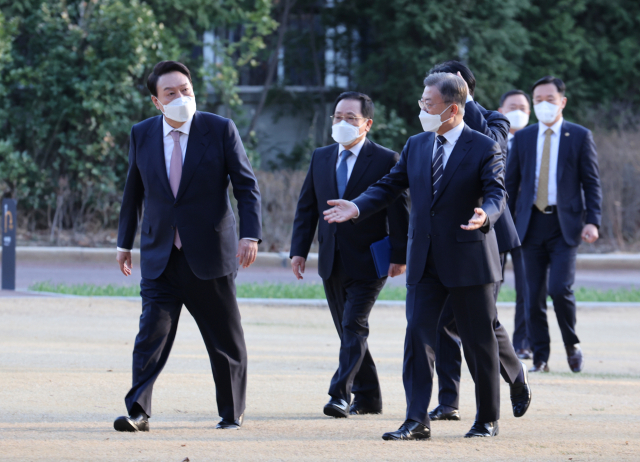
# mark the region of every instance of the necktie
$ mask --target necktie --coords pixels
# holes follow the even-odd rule
[[[432,167],[432,184],[433,196],[435,196],[441,182],[444,170],[443,163],[444,149],[443,145],[447,142],[446,138],[443,136],[437,136],[437,147],[436,152],[433,158]]]
[[[342,198],[344,194],[348,180],[348,167],[346,161],[352,154],[349,150],[344,150],[341,154],[341,161],[339,165],[337,170],[336,177],[339,195],[339,198]]]
[[[180,144],[180,132],[175,130],[170,132],[174,142],[170,163],[169,176],[169,181],[171,189],[176,198],[182,174],[182,152]],[[177,227],[176,227],[174,239],[174,244],[179,250],[181,247],[181,241],[179,236]]]
[[[550,168],[550,143],[553,132],[550,128],[545,131],[545,138],[543,148],[538,181],[538,186],[535,205],[540,211],[544,211],[548,205],[549,166]]]

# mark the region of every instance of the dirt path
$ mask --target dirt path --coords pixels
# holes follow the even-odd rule
[[[123,398],[130,383],[131,350],[141,309],[136,303],[81,299],[23,299],[0,299],[0,461],[161,461],[252,460],[441,460],[539,461],[640,460],[640,363],[637,356],[640,309],[595,309],[578,311],[578,327],[586,357],[585,373],[571,374],[566,365],[555,320],[551,318],[553,345],[550,374],[532,377],[533,403],[526,416],[517,420],[511,415],[507,385],[502,386],[500,437],[484,440],[466,440],[461,437],[472,424],[474,403],[472,381],[465,369],[462,388],[461,422],[432,423],[433,440],[426,442],[383,442],[380,434],[398,427],[403,420],[405,407],[401,376],[405,316],[401,309],[373,308],[370,345],[380,373],[385,406],[383,415],[334,420],[321,415],[329,382],[337,363],[338,341],[328,310],[305,308],[242,307],[250,361],[248,399],[245,424],[239,432],[214,431],[217,418],[213,385],[205,349],[192,318],[184,311],[172,355],[155,388],[150,434],[119,434],[112,429],[112,420],[124,412]],[[501,319],[510,331],[513,310],[501,310]]]

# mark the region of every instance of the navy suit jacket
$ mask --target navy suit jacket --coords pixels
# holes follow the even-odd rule
[[[162,115],[154,117],[134,125],[130,138],[129,167],[121,208],[118,235],[118,247],[131,249],[144,206],[141,228],[141,270],[143,278],[156,279],[161,275],[167,265],[173,244],[175,227],[179,231],[184,253],[191,270],[199,279],[214,279],[237,271],[237,249],[236,222],[227,192],[230,179],[238,205],[241,237],[261,238],[261,205],[258,184],[233,121],[210,113],[196,112],[192,121],[179,189],[176,198],[172,193],[167,175],[164,155]]]
[[[432,159],[435,134],[430,132],[415,135],[408,140],[398,162],[391,172],[353,201],[361,211],[357,221],[363,220],[390,204],[409,187],[411,195],[411,209],[408,238],[407,284],[419,283],[425,269],[428,253],[431,249],[440,281],[447,287],[471,286],[497,282],[502,279],[500,259],[493,224],[497,222],[505,209],[504,168],[500,146],[489,138],[465,126],[446,164],[440,186],[434,197],[432,191]],[[487,221],[481,229],[469,231],[460,228],[460,224],[467,224],[475,207],[481,207],[487,213]]]
[[[477,131],[487,136],[495,141],[500,145],[503,157],[503,161],[506,167],[508,148],[508,136],[510,128],[510,124],[507,118],[502,114],[496,111],[488,111],[475,101],[469,101],[465,106],[464,122],[473,130]],[[507,204],[505,212],[495,224],[495,230],[500,253],[504,253],[522,245],[513,220]]]
[[[582,126],[564,121],[561,127],[557,169],[557,212],[563,236],[568,245],[575,246],[579,245],[581,240],[581,232],[586,222],[599,227],[601,222],[601,206],[602,198],[596,149],[591,132]],[[516,226],[520,239],[524,242],[530,219],[535,198],[535,177],[539,124],[534,124],[516,132],[513,140],[508,162],[506,184],[509,197],[508,202],[515,219]]]
[[[290,256],[298,256],[307,257],[317,227],[320,246],[318,272],[323,279],[330,278],[332,270],[337,242],[346,273],[352,278],[362,280],[378,279],[370,248],[371,244],[390,235],[392,247],[391,263],[403,264],[406,262],[408,224],[409,218],[407,193],[404,193],[387,208],[379,211],[362,222],[330,223],[318,217],[323,217],[322,212],[330,207],[326,201],[338,198],[336,175],[336,168],[338,156],[338,143],[314,150],[308,172],[300,194],[294,221]],[[343,198],[349,200],[358,196],[370,186],[392,170],[398,160],[398,154],[367,139],[358,156],[345,190]]]

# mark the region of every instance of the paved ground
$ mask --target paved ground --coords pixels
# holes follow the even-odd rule
[[[19,262],[16,271],[16,287],[20,289],[27,289],[32,283],[47,281],[70,284],[84,283],[103,284],[129,285],[140,281],[140,275],[139,268],[134,267],[133,275],[127,278],[122,275],[114,261],[113,265],[99,263],[75,264],[66,262],[57,264],[49,263]],[[640,287],[640,270],[578,270],[575,287],[588,287],[602,289],[610,289]],[[252,267],[238,272],[237,283],[255,282],[292,283],[296,281],[290,269],[279,267],[268,268],[262,267]],[[302,283],[321,283],[321,279],[318,275],[316,268],[309,268]],[[404,275],[394,278],[389,278],[388,285],[405,286],[405,277]],[[513,274],[510,270],[506,272],[505,283],[513,288]]]
[[[534,461],[637,460],[640,449],[640,363],[637,359],[640,310],[619,308],[579,310],[579,328],[587,361],[584,374],[569,374],[563,355],[556,323],[552,323],[553,348],[550,374],[532,377],[533,403],[525,418],[515,419],[510,413],[507,385],[502,386],[500,436],[487,440],[466,440],[461,437],[472,424],[474,403],[472,383],[465,368],[461,404],[462,422],[433,423],[433,439],[428,442],[382,442],[381,433],[397,428],[402,421],[405,404],[401,379],[404,314],[401,309],[375,307],[371,317],[371,350],[378,365],[385,404],[384,415],[334,420],[321,415],[329,380],[335,368],[339,344],[328,311],[322,309],[242,307],[250,364],[246,423],[240,431],[214,431],[217,418],[213,386],[205,349],[192,317],[183,313],[174,350],[155,388],[150,434],[120,434],[112,430],[112,420],[124,411],[123,398],[130,383],[131,350],[140,311],[138,303],[105,300],[46,298],[3,298],[0,307],[0,461],[154,461],[261,460],[441,460]],[[510,330],[513,310],[503,310],[500,315]]]

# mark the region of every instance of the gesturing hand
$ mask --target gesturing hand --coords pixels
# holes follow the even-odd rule
[[[303,279],[302,273],[303,274],[305,270],[305,258],[304,258],[300,256],[294,256],[291,261],[291,265],[293,273],[299,281]]]
[[[481,228],[485,223],[487,219],[487,215],[482,208],[474,208],[474,216],[469,220],[468,225],[461,225],[461,228],[467,230],[475,230]]]
[[[132,263],[131,252],[127,252],[117,251],[117,261],[120,267],[121,272],[126,276],[130,276],[132,273]]]
[[[595,225],[591,224],[586,224],[583,229],[581,235],[583,241],[590,244],[595,242],[599,238],[599,234],[598,229]]]
[[[333,207],[324,211],[324,220],[334,224],[334,222],[341,223],[354,218],[358,215],[358,209],[352,202],[340,199],[338,200],[331,200],[327,201],[328,205],[332,205]]]
[[[238,252],[236,258],[240,257],[239,263],[243,268],[247,268],[254,263],[257,255],[258,245],[256,241],[245,239],[240,239],[238,247]]]

